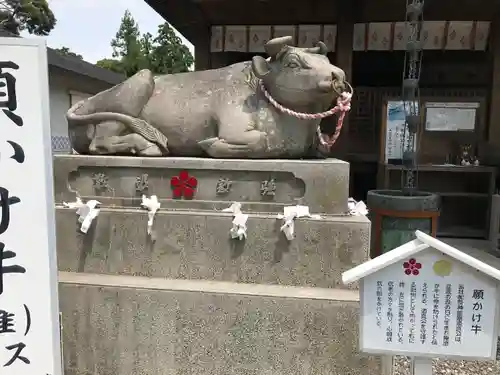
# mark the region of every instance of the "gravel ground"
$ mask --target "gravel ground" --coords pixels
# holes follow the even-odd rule
[[[433,375],[500,375],[500,361],[491,362],[463,361],[433,360]],[[393,375],[410,375],[410,359],[407,357],[396,357],[394,361],[394,368]]]

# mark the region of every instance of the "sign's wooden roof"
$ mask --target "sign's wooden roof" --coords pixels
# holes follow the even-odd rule
[[[500,259],[481,251],[469,250],[466,253],[435,238],[418,230],[415,233],[417,238],[400,246],[397,248],[347,271],[342,274],[342,281],[347,284],[357,281],[399,261],[403,260],[418,253],[426,250],[429,248],[433,248],[487,275],[496,280],[500,281]]]

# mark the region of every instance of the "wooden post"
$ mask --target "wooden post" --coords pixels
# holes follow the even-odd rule
[[[354,25],[355,5],[356,1],[350,1],[339,7],[339,13],[337,27],[336,63],[337,66],[344,70],[347,79],[351,84],[352,78],[353,34]],[[343,128],[339,139],[333,150],[336,157],[340,157],[345,158],[349,152],[349,115],[347,115],[343,123]]]
[[[500,16],[497,16],[493,21],[491,25],[490,38],[491,39],[490,46],[490,52],[492,56],[492,76],[491,101],[489,117],[488,141],[491,145],[500,146],[500,106],[497,104],[500,103]]]
[[[500,226],[500,195],[494,194],[492,197],[490,215],[490,219],[489,238],[491,249],[498,255],[500,232],[499,234]]]
[[[393,375],[394,361],[394,357],[390,355],[385,355],[381,357],[382,364],[381,362],[382,368],[382,374],[385,375]]]
[[[411,375],[432,375],[432,359],[428,358],[423,358],[417,357],[412,359],[411,366]]]
[[[201,26],[196,28],[194,32],[194,36],[191,41],[195,48],[195,71],[206,70],[211,69],[211,54],[210,50],[211,36],[211,27],[207,26]]]

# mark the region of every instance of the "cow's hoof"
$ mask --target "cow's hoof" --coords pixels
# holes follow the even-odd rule
[[[214,143],[219,141],[221,140],[217,137],[212,137],[214,138],[209,138],[202,141],[198,142],[198,144],[204,151],[208,151],[208,149],[210,149]]]
[[[161,156],[166,156],[165,152],[162,153],[162,152],[158,146],[154,144],[151,144],[150,146],[146,148],[139,151],[138,154],[140,156],[156,157]]]
[[[227,143],[225,140],[216,137],[207,139],[198,143],[204,150],[208,155],[214,158],[239,158],[243,157],[248,156],[253,152],[252,148],[248,145],[240,145]]]

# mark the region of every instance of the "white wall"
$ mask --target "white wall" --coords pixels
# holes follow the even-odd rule
[[[69,153],[71,150],[68,134],[68,126],[66,118],[66,113],[74,102],[93,95],[112,86],[103,82],[55,68],[49,68],[49,91],[52,149],[54,153]]]
[[[59,82],[50,79],[49,88],[50,113],[52,144],[53,152],[70,152],[70,147],[68,135],[68,127],[65,115],[70,107],[70,95],[66,88]]]

